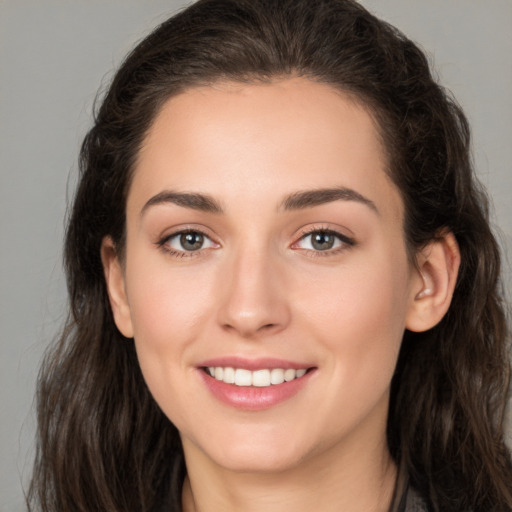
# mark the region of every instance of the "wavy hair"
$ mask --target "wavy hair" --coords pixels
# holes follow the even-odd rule
[[[489,226],[487,198],[475,178],[470,157],[470,133],[466,117],[448,92],[434,81],[424,52],[395,28],[379,20],[353,0],[200,0],[163,23],[131,52],[119,69],[95,114],[94,123],[83,143],[80,155],[80,179],[68,224],[65,246],[65,263],[70,305],[69,317],[59,339],[46,356],[38,381],[38,445],[32,481],[27,500],[29,509],[46,512],[93,511],[154,511],[170,497],[171,510],[178,510],[185,469],[178,432],[154,402],[143,380],[132,341],[125,339],[115,327],[108,299],[99,250],[104,236],[111,236],[120,254],[124,246],[126,200],[139,148],[158,111],[167,99],[191,87],[227,80],[249,83],[294,75],[325,83],[356,98],[375,116],[389,159],[389,175],[400,191],[405,205],[404,235],[411,255],[449,229],[455,236],[461,251],[461,266],[450,310],[436,327],[424,333],[405,332],[392,387],[388,423],[389,450],[434,511],[465,510],[480,512],[512,510],[512,462],[504,440],[504,417],[509,379],[509,340],[500,282],[500,251]]]

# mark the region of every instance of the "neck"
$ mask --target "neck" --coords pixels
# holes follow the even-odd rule
[[[194,446],[184,442],[188,475],[183,488],[183,512],[249,512],[294,510],[294,512],[343,510],[349,512],[387,512],[390,507],[396,480],[397,470],[387,448],[384,436],[370,444],[350,443],[332,447],[288,469],[277,472],[238,472],[217,466]]]

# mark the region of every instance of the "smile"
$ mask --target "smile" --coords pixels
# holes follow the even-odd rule
[[[293,361],[276,358],[263,358],[251,359],[228,356],[201,361],[197,367],[198,375],[207,388],[216,399],[233,408],[248,411],[259,411],[271,408],[281,403],[288,401],[302,390],[309,388],[310,383],[319,369],[316,365],[303,361]]]
[[[298,369],[286,368],[260,369],[253,371],[247,369],[228,367],[212,366],[205,368],[206,373],[218,381],[237,386],[244,387],[254,386],[255,387],[268,387],[272,385],[277,385],[292,381],[302,377],[306,374],[307,369],[302,368]]]

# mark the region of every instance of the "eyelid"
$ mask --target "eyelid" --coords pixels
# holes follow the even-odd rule
[[[187,226],[177,227],[159,237],[156,244],[160,249],[173,256],[184,257],[192,257],[200,255],[202,253],[211,249],[220,247],[220,244],[216,241],[214,236],[211,235],[207,229],[192,225],[185,225]],[[173,247],[169,245],[169,241],[187,233],[196,233],[201,235],[210,242],[210,247],[202,247],[196,250],[190,251]]]
[[[306,252],[312,253],[316,256],[327,256],[336,254],[356,245],[356,241],[353,237],[348,235],[337,229],[324,225],[315,225],[301,230],[298,235],[295,242],[291,246],[292,249],[300,250]],[[298,247],[298,244],[303,240],[315,233],[323,233],[335,236],[340,243],[341,244],[336,247],[324,250],[318,250]]]
[[[206,251],[221,247],[221,245],[211,233],[210,235],[210,230],[205,228],[194,225],[185,225],[173,228],[171,232],[167,232],[159,238],[155,244],[162,250],[176,257],[191,257],[198,256]],[[322,225],[314,225],[306,228],[302,228],[296,236],[295,241],[291,244],[291,248],[299,251],[310,253],[315,256],[327,256],[336,254],[356,245],[356,241],[353,237],[346,234],[341,230],[324,224]],[[196,233],[201,235],[210,242],[208,247],[202,247],[196,250],[189,250],[176,248],[169,245],[169,241],[182,235],[188,233]],[[303,248],[299,246],[300,242],[315,233],[323,233],[331,235],[337,239],[338,245],[335,247],[323,250],[311,248]]]

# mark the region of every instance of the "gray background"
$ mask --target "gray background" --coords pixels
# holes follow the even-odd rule
[[[36,372],[43,350],[54,336],[64,318],[66,305],[65,288],[60,262],[66,199],[76,182],[76,159],[81,139],[89,125],[92,105],[98,87],[108,82],[114,68],[129,49],[153,27],[186,2],[165,0],[0,0],[0,419],[0,512],[23,511],[22,481],[26,483],[30,470],[35,421],[32,406]],[[494,198],[494,219],[507,254],[512,255],[512,33],[512,0],[362,0],[363,4],[398,27],[429,51],[442,82],[452,90],[465,109],[473,127],[475,160],[482,180]],[[512,291],[510,264],[506,262],[505,285]]]

